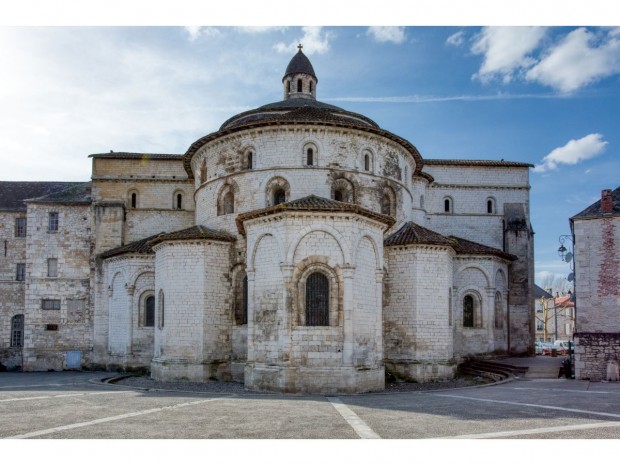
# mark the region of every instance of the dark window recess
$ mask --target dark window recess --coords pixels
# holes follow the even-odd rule
[[[365,171],[369,171],[370,169],[370,161],[369,156],[367,153],[364,157],[364,167]]]
[[[312,93],[313,89],[313,84],[311,80],[309,83],[309,92]]]
[[[145,321],[144,325],[148,327],[154,327],[155,319],[155,296],[148,296],[145,301]]]
[[[18,263],[16,266],[16,281],[25,281],[25,273],[26,267],[24,263]]]
[[[388,194],[384,194],[382,198],[381,205],[381,213],[385,215],[391,215],[391,200],[389,195]]]
[[[487,203],[487,213],[491,214],[492,212],[493,214],[493,204],[492,200],[488,200]]]
[[[329,285],[328,278],[323,274],[319,272],[315,272],[308,277],[306,283],[306,326],[329,326]]]
[[[253,152],[250,151],[247,155],[246,164],[246,169],[252,169],[253,165]]]
[[[223,199],[223,213],[226,214],[230,214],[234,213],[234,194],[231,192],[227,192],[229,193],[226,193]]]
[[[343,194],[341,190],[336,190],[334,193],[334,200],[339,201],[344,201]]]
[[[176,208],[180,210],[182,209],[182,201],[183,197],[182,194],[177,194],[176,199]]]
[[[247,324],[248,320],[248,280],[247,275],[245,275],[243,281],[243,308],[242,319],[241,324]]]
[[[450,205],[450,201],[449,199],[445,199],[444,202],[444,212],[450,212],[451,210]]]
[[[137,195],[136,193],[132,193],[131,196],[131,208],[136,208],[137,204]]]
[[[307,151],[307,164],[308,166],[312,166],[313,164],[313,150],[312,148],[308,148]]]
[[[287,84],[287,92],[290,93],[291,91],[291,81],[288,81]]]
[[[49,232],[57,232],[59,228],[59,213],[57,212],[50,212],[49,215]]]
[[[61,308],[61,303],[60,299],[43,299],[41,302],[41,308],[44,310],[60,310]]]
[[[16,218],[15,223],[15,237],[26,237],[27,229],[27,219],[25,218]]]
[[[58,324],[46,324],[46,331],[58,331]]]
[[[24,315],[16,315],[12,317],[11,324],[11,347],[22,347],[23,345],[24,320]]]
[[[302,92],[302,81],[303,80],[299,79],[297,81],[297,92]]]
[[[287,202],[286,201],[286,195],[284,190],[282,189],[277,189],[274,193],[274,197],[273,204],[276,205]]]
[[[474,327],[474,300],[472,296],[468,295],[464,297],[463,304],[463,327]]]

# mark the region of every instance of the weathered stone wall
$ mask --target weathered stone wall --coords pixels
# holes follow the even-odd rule
[[[29,203],[28,208],[28,232],[26,256],[28,275],[25,303],[26,310],[24,352],[24,370],[44,370],[51,369],[60,370],[66,367],[66,351],[80,351],[82,365],[88,365],[92,359],[91,347],[92,345],[90,291],[90,265],[92,220],[89,206]],[[59,215],[59,225],[57,233],[48,231],[48,214],[56,211]],[[44,310],[41,305],[44,299],[60,300],[60,310]],[[57,277],[48,277],[48,258],[57,258]]]
[[[142,209],[140,210],[126,210],[125,234],[124,243],[129,243],[135,241],[163,232],[172,232],[188,228],[194,225],[194,211],[166,210],[160,210]]]
[[[398,246],[386,248],[388,263],[384,301],[383,324],[386,370],[396,377],[421,382],[433,381],[454,378],[456,364],[453,358],[453,322],[451,317],[450,298],[453,277],[452,260],[454,253],[451,248],[428,246]]]
[[[15,237],[15,218],[26,218],[26,212],[0,212],[0,363],[10,369],[22,366],[21,353],[21,348],[11,348],[11,324],[13,316],[25,313],[24,301],[25,297],[25,281],[16,281],[17,263],[26,263],[26,237]]]
[[[187,379],[194,381],[203,381],[209,379],[231,380],[230,367],[232,318],[229,299],[230,295],[229,263],[230,247],[229,242],[203,241],[163,242],[155,247],[156,286],[156,320],[154,356],[151,366],[152,377],[159,380]]]
[[[608,380],[607,375],[607,370],[609,362],[616,363],[620,362],[620,333],[616,332],[601,332],[597,333],[589,332],[579,332],[574,334],[575,352],[575,379],[586,379],[592,381]]]
[[[260,218],[245,222],[248,246],[249,308],[248,339],[248,361],[245,374],[246,386],[252,389],[294,392],[359,392],[383,389],[384,375],[382,355],[381,311],[383,252],[381,245],[384,226],[355,215],[338,213],[326,214],[307,212],[288,212],[276,217]],[[316,271],[322,272],[329,280],[329,326],[305,326],[305,277]]]
[[[584,219],[574,221],[575,246],[575,259],[577,311],[577,323],[576,327],[579,332],[620,332],[620,217],[610,217],[608,218]]]

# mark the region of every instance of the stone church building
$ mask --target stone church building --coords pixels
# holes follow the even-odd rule
[[[533,343],[533,234],[529,218],[529,164],[503,161],[424,159],[412,143],[384,129],[368,117],[317,100],[319,79],[300,47],[282,77],[282,100],[231,117],[216,131],[193,142],[184,154],[93,153],[90,183],[0,182],[0,362],[8,369],[39,370],[80,368],[147,369],[157,380],[236,380],[251,390],[312,393],[351,393],[383,390],[386,374],[421,382],[453,378],[458,362],[469,356],[528,353]]]

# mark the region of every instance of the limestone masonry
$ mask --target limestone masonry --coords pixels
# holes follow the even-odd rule
[[[87,183],[0,182],[0,240],[4,249],[0,261],[0,362],[9,369],[54,370],[87,367],[128,370],[147,369],[157,380],[237,380],[252,390],[325,394],[382,391],[387,372],[396,377],[423,382],[453,378],[458,363],[468,356],[530,352],[533,344],[533,234],[529,218],[529,164],[486,160],[425,160],[410,142],[381,128],[369,118],[316,100],[318,80],[311,63],[300,49],[289,64],[282,80],[284,99],[232,117],[216,131],[192,143],[185,154],[93,153],[91,181]]]

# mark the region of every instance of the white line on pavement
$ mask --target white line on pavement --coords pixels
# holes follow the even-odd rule
[[[87,396],[100,395],[115,394],[132,393],[136,393],[136,391],[107,391],[103,392],[94,392],[84,393],[68,394],[64,394],[44,396],[37,396],[16,398],[0,399],[0,402],[9,402],[22,401],[35,400],[46,399],[63,398],[72,397]]]
[[[583,390],[567,389],[545,388],[530,388],[518,387],[514,387],[511,389],[520,390],[539,390],[555,392],[564,392],[590,394],[607,394],[605,395],[611,394],[620,395],[620,392],[616,391],[599,391]]]
[[[435,396],[470,400],[482,402],[505,404],[519,406],[532,407],[540,409],[558,410],[568,412],[578,413],[616,418],[620,418],[620,414],[617,414],[605,412],[600,412],[585,410],[560,407],[546,405],[523,403],[517,402],[496,400],[454,395],[442,394],[435,394]]]
[[[463,435],[454,436],[432,439],[485,439],[505,437],[511,437],[525,435],[538,435],[546,433],[573,431],[598,428],[615,427],[620,427],[620,422],[606,422],[604,423],[595,423],[583,424],[538,428],[522,430],[504,431],[484,433]]]
[[[31,432],[19,435],[7,437],[6,439],[22,439],[46,435],[54,433],[103,423],[120,420],[127,418],[150,414],[168,410],[173,410],[209,402],[217,400],[222,398],[211,398],[209,399],[190,402],[163,407],[128,413],[99,419],[91,421],[71,424],[53,428]]]
[[[8,389],[20,388],[43,387],[49,387],[68,386],[72,385],[89,384],[87,383],[89,382],[85,381],[84,382],[62,383],[43,384],[25,385],[16,385],[0,386],[0,389]]]
[[[379,435],[373,430],[360,418],[337,397],[327,397],[327,399],[344,419],[354,430],[361,439],[381,439]]]

